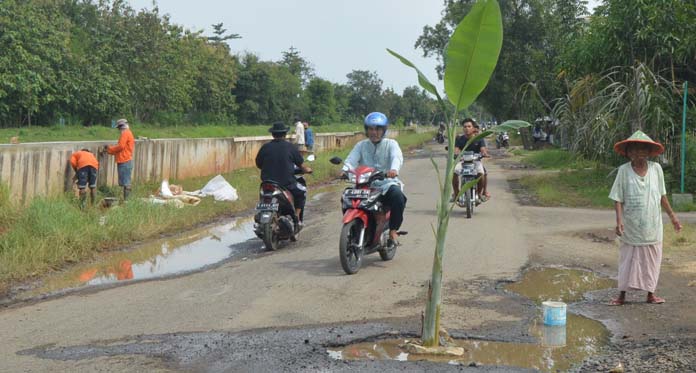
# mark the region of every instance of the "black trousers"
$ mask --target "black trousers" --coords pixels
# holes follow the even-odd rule
[[[391,212],[389,224],[390,230],[398,230],[403,222],[403,214],[407,200],[400,187],[396,185],[392,185],[382,197],[382,203],[389,208]]]

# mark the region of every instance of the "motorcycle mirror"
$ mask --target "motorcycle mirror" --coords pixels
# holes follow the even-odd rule
[[[331,164],[338,165],[342,163],[342,159],[340,157],[334,156],[329,160]]]
[[[307,161],[312,162],[315,160],[315,155],[313,154],[311,154],[307,156]]]

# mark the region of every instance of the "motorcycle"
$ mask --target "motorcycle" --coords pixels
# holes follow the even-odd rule
[[[445,138],[443,130],[438,130],[438,132],[436,136],[436,140],[438,144],[443,144],[445,140]]]
[[[500,132],[496,137],[496,145],[497,149],[498,149],[502,148],[500,147],[509,148],[509,136],[507,132]]]
[[[477,180],[477,174],[475,165],[475,161],[479,161],[483,158],[481,154],[468,151],[463,151],[461,158],[461,169],[457,171],[459,178],[460,186],[464,186],[468,183],[472,182],[468,188],[462,192],[456,202],[458,206],[466,208],[466,214],[467,218],[472,218],[475,206],[481,203],[476,189],[477,183],[471,181]]]
[[[358,272],[361,266],[363,256],[373,253],[378,252],[383,261],[388,261],[393,259],[396,253],[396,245],[388,244],[390,211],[386,210],[380,199],[381,189],[371,187],[372,183],[377,180],[382,180],[386,177],[384,173],[367,166],[361,166],[353,170],[346,171],[342,178],[348,180],[352,185],[344,190],[342,197],[343,225],[339,242],[339,256],[342,268],[348,274],[354,274]],[[334,164],[341,164],[342,160],[335,156],[329,161]],[[399,232],[400,236],[407,232]]]
[[[296,241],[296,237],[301,229],[300,220],[296,213],[293,196],[290,191],[271,180],[261,181],[259,193],[259,201],[256,207],[256,213],[254,217],[254,231],[257,237],[261,238],[267,250],[274,251],[278,249],[280,241],[285,240]],[[296,167],[294,172],[297,182],[306,188],[306,182],[303,176],[304,172],[300,168]]]

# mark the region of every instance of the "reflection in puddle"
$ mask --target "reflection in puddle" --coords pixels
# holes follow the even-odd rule
[[[423,360],[467,365],[471,362],[492,366],[511,366],[549,371],[565,371],[585,358],[597,353],[599,349],[608,342],[608,333],[601,323],[576,315],[568,315],[567,327],[545,327],[540,320],[535,320],[530,329],[530,334],[538,339],[538,343],[513,343],[476,340],[455,340],[456,345],[464,348],[465,352],[461,357],[407,354],[400,346],[408,340],[400,339],[360,343],[326,351],[331,358],[343,360],[386,360],[413,361]]]
[[[99,263],[86,266],[81,266],[69,272],[47,279],[44,286],[20,297],[26,298],[59,290],[85,286],[106,284],[124,280],[141,280],[148,279],[192,271],[225,260],[235,253],[234,245],[248,240],[255,237],[252,218],[237,219],[227,224],[188,232],[185,237],[175,237],[158,240],[141,246],[131,251],[107,254]]]
[[[615,287],[617,283],[613,280],[599,277],[594,272],[572,269],[546,268],[538,268],[527,271],[522,279],[518,282],[507,285],[506,289],[524,296],[538,303],[549,300],[569,303],[582,300],[584,292]]]

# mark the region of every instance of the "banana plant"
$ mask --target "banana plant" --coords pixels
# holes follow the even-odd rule
[[[448,156],[443,176],[433,158],[430,159],[436,171],[441,194],[437,206],[438,213],[437,226],[433,228],[436,239],[436,245],[421,338],[423,345],[429,347],[437,347],[439,343],[442,281],[442,267],[445,243],[450,214],[454,205],[448,201],[452,191],[451,183],[454,167],[460,159],[454,157],[454,142],[458,113],[468,108],[485,88],[496,66],[502,45],[503,34],[501,13],[497,0],[479,0],[455,29],[446,47],[445,60],[444,89],[446,98],[454,105],[454,112],[450,114],[444,101],[437,89],[414,64],[394,51],[387,49],[389,53],[417,72],[418,80],[421,87],[436,97],[440,107],[445,115],[448,137]],[[531,125],[523,121],[507,121],[468,140],[466,146],[494,132],[510,131]],[[463,186],[461,190],[465,190],[478,181],[474,180]]]

